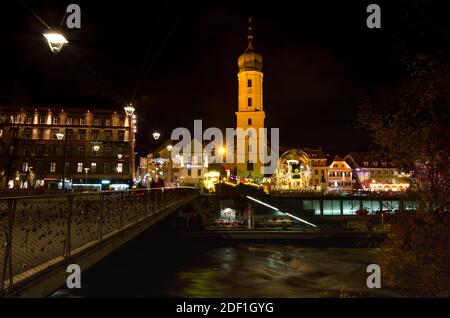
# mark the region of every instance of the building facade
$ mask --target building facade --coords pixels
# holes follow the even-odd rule
[[[120,187],[125,189],[132,184],[133,174],[135,133],[131,122],[136,122],[135,115],[127,115],[123,109],[97,109],[93,110],[83,109],[41,108],[23,108],[0,106],[0,139],[4,154],[0,168],[2,175],[1,186],[6,187],[33,188],[42,186],[71,188],[85,184],[99,184],[104,189]]]

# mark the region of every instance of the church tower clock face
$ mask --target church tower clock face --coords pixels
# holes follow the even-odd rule
[[[248,45],[244,53],[238,59],[238,63],[239,71],[237,75],[238,79],[238,110],[236,114],[237,119],[236,128],[242,128],[245,132],[244,140],[237,140],[238,143],[242,141],[245,145],[244,149],[236,151],[244,151],[244,154],[237,153],[237,157],[244,155],[246,161],[236,163],[237,169],[237,175],[240,177],[250,177],[257,178],[262,177],[261,172],[261,164],[258,153],[258,147],[263,136],[259,134],[259,129],[264,127],[265,114],[263,106],[263,86],[262,57],[259,53],[255,51],[253,42],[254,40],[252,22],[250,17],[248,32]]]

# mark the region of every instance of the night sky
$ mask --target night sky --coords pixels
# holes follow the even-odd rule
[[[247,46],[246,34],[248,15],[254,16],[255,48],[264,58],[264,108],[266,112],[266,127],[280,127],[280,145],[322,147],[329,152],[368,149],[368,139],[365,133],[355,128],[356,108],[365,95],[372,96],[380,105],[393,104],[408,76],[400,62],[402,56],[399,45],[410,30],[404,2],[363,1],[318,1],[313,5],[297,1],[251,1],[196,2],[186,1],[25,1],[48,25],[58,26],[63,18],[66,6],[72,2],[81,5],[82,28],[78,30],[63,30],[71,43],[58,54],[52,54],[42,35],[46,28],[16,0],[1,2],[1,62],[0,104],[94,108],[101,106],[121,107],[131,100],[140,73],[144,75],[133,100],[138,116],[138,148],[142,153],[158,146],[151,138],[152,130],[159,130],[164,140],[175,127],[192,127],[194,119],[202,119],[204,127],[235,127],[235,112],[237,108],[237,59]],[[431,1],[426,1],[436,17],[422,10],[416,19],[423,26],[414,43],[418,47],[432,47],[441,37],[437,33],[450,10]],[[366,25],[366,6],[374,2],[382,7],[382,29],[368,29]]]

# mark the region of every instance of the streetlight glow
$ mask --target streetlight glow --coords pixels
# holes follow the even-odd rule
[[[156,140],[158,140],[160,137],[160,133],[158,132],[154,132],[153,134],[153,138]]]
[[[49,33],[45,33],[44,36],[46,38],[51,50],[53,53],[57,53],[61,50],[64,45],[68,43],[68,40],[61,33],[55,32],[51,32]]]
[[[64,136],[64,134],[59,132],[55,134],[57,135],[56,136],[58,140],[62,140]]]
[[[124,109],[126,113],[128,116],[132,116],[135,110],[135,109],[131,104],[129,105],[124,107]]]

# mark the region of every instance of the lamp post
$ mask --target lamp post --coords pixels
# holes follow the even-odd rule
[[[135,118],[134,111],[135,113],[135,109],[131,104],[129,105],[124,107],[124,110],[126,114],[129,118],[128,125],[129,123],[129,131],[130,151],[130,160],[131,160],[130,164],[131,176],[132,180],[134,180],[134,169],[135,171],[134,163],[135,159],[134,150],[134,145],[135,141],[134,134],[137,132],[135,124],[136,123]],[[134,121],[134,124],[131,122]]]
[[[65,181],[66,163],[66,142],[67,138],[66,138],[64,143],[63,152],[63,166],[62,183],[62,190],[66,189],[65,188]],[[55,134],[57,135],[56,136],[59,141],[63,139],[65,135],[63,133],[59,132]]]
[[[87,183],[88,180],[88,170],[89,172],[90,168],[84,168],[86,175],[85,183],[87,186],[88,182]]]

